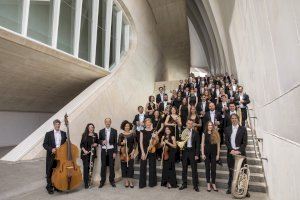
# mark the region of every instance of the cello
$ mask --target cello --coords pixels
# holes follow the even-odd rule
[[[58,148],[55,154],[55,158],[57,161],[57,166],[54,170],[53,168],[53,173],[51,178],[52,184],[53,182],[54,187],[62,191],[67,191],[72,190],[77,188],[81,185],[82,179],[82,174],[79,166],[77,165],[76,160],[77,159],[79,155],[79,151],[77,147],[73,144],[72,144],[70,139],[69,128],[68,116],[67,113],[64,117],[64,121],[67,128],[67,141],[62,145]]]

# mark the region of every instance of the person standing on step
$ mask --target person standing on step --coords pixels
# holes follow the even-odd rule
[[[199,159],[200,149],[200,144],[199,133],[193,130],[193,121],[190,119],[187,120],[186,128],[188,129],[189,133],[189,138],[182,152],[182,182],[183,182],[179,190],[182,190],[187,188],[187,175],[188,163],[189,161],[192,171],[192,180],[195,192],[199,192],[199,186],[198,188],[199,182],[198,177],[197,166],[197,162],[195,162]]]
[[[215,130],[214,125],[210,120],[206,125],[205,128],[204,132],[202,134],[201,147],[202,159],[204,160],[205,164],[206,177],[207,187],[207,191],[210,192],[212,187],[215,192],[219,191],[216,187],[216,161],[219,160],[220,150],[220,138],[219,134],[217,130]]]
[[[154,145],[158,144],[159,140],[157,133],[154,131],[152,123],[150,118],[146,118],[145,121],[145,129],[140,132],[140,148],[141,156],[140,167],[139,188],[143,188],[146,187],[147,167],[147,162],[149,162],[149,187],[153,187],[157,185],[156,163],[156,153],[154,148],[154,153],[150,148],[156,146]]]
[[[115,160],[117,152],[117,130],[111,127],[112,122],[110,118],[106,118],[104,122],[105,124],[105,128],[101,129],[99,132],[99,143],[102,147],[101,152],[101,179],[100,183],[99,188],[102,188],[104,186],[106,179],[106,171],[108,165],[109,167],[109,180],[112,187],[116,187],[115,182],[115,173],[114,168]]]
[[[235,97],[236,105],[238,105],[241,110],[242,118],[242,126],[245,126],[245,122],[247,119],[247,106],[250,102],[249,97],[246,93],[243,92],[243,87],[241,86],[238,87],[238,92]]]
[[[53,171],[53,167],[54,169],[57,165],[57,161],[55,159],[55,157],[56,149],[66,142],[67,137],[66,132],[60,130],[61,122],[61,121],[57,119],[53,121],[54,130],[47,132],[44,139],[43,146],[46,151],[47,151],[46,160],[46,172],[47,184],[46,188],[49,194],[53,194],[55,189],[53,186],[51,179]]]
[[[232,126],[229,126],[225,128],[225,142],[228,150],[227,151],[227,161],[229,172],[228,187],[227,194],[231,194],[232,179],[233,179],[235,160],[234,155],[241,155],[246,156],[246,152],[247,140],[247,138],[248,140],[246,127],[242,126],[239,126],[239,118],[237,114],[232,114],[230,118]],[[250,195],[248,191],[246,197],[250,197]],[[242,165],[246,164],[246,159],[245,159]]]

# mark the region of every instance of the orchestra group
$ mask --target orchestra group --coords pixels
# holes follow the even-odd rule
[[[198,162],[204,162],[207,187],[207,192],[218,191],[216,183],[216,164],[222,165],[220,154],[221,145],[225,145],[227,149],[227,162],[229,173],[227,194],[231,193],[235,161],[234,156],[239,155],[246,156],[247,136],[247,106],[250,102],[249,97],[244,91],[242,86],[238,84],[234,76],[225,75],[215,76],[196,77],[192,73],[186,80],[180,80],[177,89],[167,92],[165,87],[160,87],[157,95],[149,97],[146,105],[137,107],[138,112],[134,117],[133,121],[125,120],[119,125],[122,132],[118,134],[116,129],[112,127],[112,118],[106,118],[104,122],[104,128],[97,134],[93,123],[87,124],[80,143],[81,157],[83,165],[83,179],[86,189],[91,185],[91,174],[93,163],[97,157],[97,147],[100,147],[101,167],[99,188],[104,187],[106,180],[106,171],[109,167],[109,181],[112,187],[116,187],[115,180],[115,157],[119,157],[124,187],[132,189],[136,186],[134,176],[134,164],[140,162],[138,187],[143,188],[147,186],[154,188],[157,184],[157,168],[162,166],[161,186],[169,188],[178,188],[182,190],[186,189],[188,184],[187,177],[188,166],[191,166],[193,189],[199,193],[199,181],[197,167]],[[55,155],[61,145],[68,141],[68,134],[60,129],[61,121],[56,119],[53,123],[55,129],[46,133],[43,146],[47,150],[46,169],[47,184],[46,188],[49,194],[53,194],[54,190],[59,191],[53,184],[52,176],[54,170],[57,166]],[[178,186],[175,169],[178,164],[182,167],[181,185]],[[246,197],[251,196],[247,191]]]

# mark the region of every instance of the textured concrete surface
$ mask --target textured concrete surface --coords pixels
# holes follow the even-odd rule
[[[0,162],[0,200],[9,199],[20,199],[25,200],[40,199],[65,199],[80,200],[84,199],[86,200],[93,199],[114,200],[121,199],[126,200],[139,199],[143,200],[160,199],[168,200],[181,199],[190,200],[195,199],[226,200],[232,199],[230,195],[226,195],[224,190],[220,190],[219,192],[213,192],[208,193],[205,188],[201,188],[199,193],[195,192],[189,184],[188,189],[181,191],[177,189],[169,189],[158,186],[153,188],[138,189],[137,185],[134,189],[124,187],[122,181],[117,183],[117,187],[113,188],[107,183],[102,189],[98,189],[98,183],[90,189],[85,189],[81,188],[75,191],[68,193],[56,193],[50,196],[45,189],[45,181],[44,176],[45,166],[45,162],[42,158],[41,160],[29,161],[23,161],[19,163],[12,163]],[[258,193],[251,193],[251,199],[267,200],[268,199],[266,194]]]

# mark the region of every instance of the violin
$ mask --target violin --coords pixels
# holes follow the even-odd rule
[[[149,142],[149,145],[147,149],[146,158],[149,152],[151,153],[155,153],[158,145],[159,143],[159,139],[157,134],[153,132],[152,136]]]
[[[67,128],[67,141],[62,145],[58,148],[55,154],[55,158],[57,161],[57,166],[54,170],[53,168],[53,173],[51,178],[52,184],[53,182],[54,187],[62,191],[67,191],[72,190],[77,188],[81,185],[82,179],[82,174],[80,168],[77,164],[76,161],[79,155],[79,152],[78,147],[71,143],[69,131],[69,125],[67,113],[64,118],[65,124]]]
[[[128,163],[131,158],[131,154],[130,156],[128,152],[129,150],[127,143],[127,139],[124,135],[123,142],[126,144],[122,146],[121,145],[120,152],[120,160],[126,162],[127,162],[127,166],[128,168]]]

